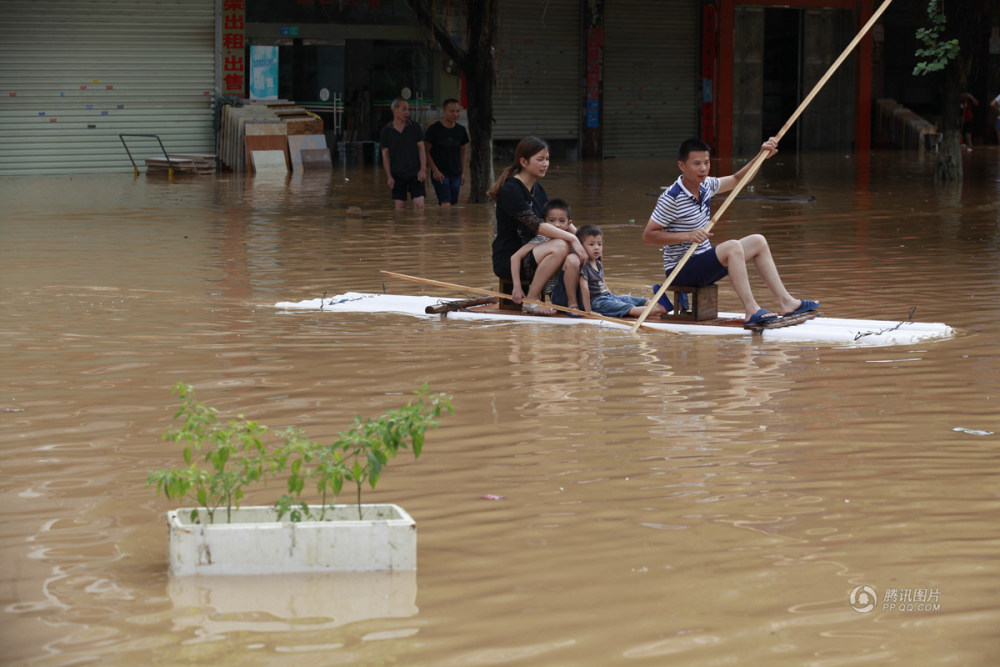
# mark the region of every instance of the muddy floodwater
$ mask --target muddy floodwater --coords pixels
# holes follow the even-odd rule
[[[91,175],[0,178],[0,564],[0,663],[23,665],[872,665],[997,665],[1000,661],[1000,151],[984,146],[967,155],[962,187],[936,188],[927,157],[913,152],[775,157],[726,213],[714,240],[764,232],[792,294],[821,301],[826,316],[947,323],[958,335],[916,346],[860,347],[575,327],[278,310],[273,304],[353,291],[463,296],[381,276],[382,269],[480,288],[494,288],[489,259],[493,210],[484,204],[394,213],[380,172],[371,166],[338,164],[332,172],[275,178]],[[181,464],[180,447],[160,439],[176,407],[170,388],[180,381],[227,418],[241,413],[275,428],[296,425],[317,440],[331,440],[355,418],[401,405],[423,383],[453,396],[455,412],[430,433],[419,461],[405,454],[391,463],[367,502],[398,502],[419,524],[416,572],[214,579],[170,577],[164,514],[176,505],[145,486],[147,471]],[[639,239],[659,191],[677,177],[674,159],[554,164],[544,182],[549,194],[569,200],[575,222],[602,225],[610,288],[642,295],[661,278],[659,252]],[[245,498],[244,504],[268,504],[284,490],[272,485]],[[729,283],[720,288],[721,309],[740,309]],[[757,280],[761,304],[775,306]]]

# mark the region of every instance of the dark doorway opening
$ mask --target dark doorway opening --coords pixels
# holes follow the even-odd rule
[[[794,112],[801,100],[799,65],[802,51],[800,43],[802,10],[783,8],[766,8],[764,20],[762,133],[764,138],[775,135]],[[782,139],[782,144],[790,149],[798,149],[797,122],[790,129]]]
[[[309,43],[297,38],[289,45],[279,45],[279,98],[293,100],[301,104],[308,104],[328,101],[333,93],[342,93],[344,89],[344,46]]]

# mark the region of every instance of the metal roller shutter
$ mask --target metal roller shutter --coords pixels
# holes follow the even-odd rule
[[[4,0],[0,16],[0,174],[131,171],[132,166],[118,137],[120,133],[158,134],[169,153],[214,153],[213,107],[215,83],[215,0],[136,1],[132,0]],[[132,153],[139,158],[162,154],[154,141],[143,140]]]
[[[582,91],[581,68],[582,6],[579,0],[512,0],[504,3],[499,19],[497,45],[495,53],[498,74],[494,97],[494,140],[515,140],[532,134],[545,139],[578,139],[580,130]]]
[[[700,98],[700,80],[698,60],[698,3],[687,0],[665,0],[658,2],[643,0],[617,0],[605,4],[605,18],[603,143],[605,156],[631,157],[673,155],[683,140],[697,135]]]

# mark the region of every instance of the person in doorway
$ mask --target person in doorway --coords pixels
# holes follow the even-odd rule
[[[751,292],[746,262],[752,260],[765,283],[778,302],[780,313],[785,316],[797,316],[816,309],[819,302],[794,298],[784,287],[764,235],[755,234],[736,240],[728,240],[713,248],[709,240],[714,235],[704,229],[710,220],[710,201],[714,194],[730,191],[745,177],[752,163],[748,164],[734,174],[720,178],[710,176],[710,147],[699,139],[688,139],[681,144],[678,155],[678,167],[681,173],[676,182],[660,195],[642,236],[643,243],[663,246],[663,269],[668,276],[693,243],[697,248],[675,278],[675,284],[690,286],[708,286],[728,275],[746,313],[745,327],[758,327],[776,323],[780,315],[760,306]],[[772,136],[762,146],[770,158],[778,151],[777,141]]]
[[[646,298],[627,295],[615,295],[606,286],[603,262],[603,234],[600,228],[594,225],[585,225],[576,232],[587,254],[587,260],[580,268],[581,279],[579,284],[581,305],[587,313],[595,312],[610,317],[640,317],[647,302]],[[651,315],[663,314],[667,310],[661,305],[656,303],[650,311]]]
[[[549,165],[549,149],[547,143],[536,137],[526,137],[519,142],[515,150],[512,164],[507,166],[486,194],[496,203],[496,215],[492,255],[493,273],[503,280],[512,280],[511,257],[526,243],[539,233],[564,243],[545,244],[526,256],[527,261],[522,264],[521,280],[529,284],[526,298],[535,301],[540,300],[544,285],[564,264],[571,253],[577,256],[579,262],[586,260],[583,248],[575,235],[544,222],[544,211],[549,199],[539,180],[545,176]],[[551,308],[525,303],[521,308],[526,312],[541,315],[552,315],[556,312]]]
[[[446,99],[442,106],[442,118],[426,129],[425,142],[427,153],[427,163],[429,167],[433,185],[440,206],[451,206],[457,204],[461,186],[465,184],[467,171],[467,146],[469,138],[466,128],[457,122],[462,108],[456,99]]]
[[[964,141],[966,152],[972,152],[972,142],[973,122],[974,116],[972,106],[978,106],[978,101],[974,96],[967,92],[963,92],[960,97],[960,104],[962,128],[962,136]]]
[[[423,133],[419,126],[409,119],[410,111],[408,101],[398,96],[391,105],[393,119],[381,129],[380,138],[382,160],[388,183],[397,210],[402,209],[409,195],[413,199],[414,209],[424,209],[425,191],[426,156]]]

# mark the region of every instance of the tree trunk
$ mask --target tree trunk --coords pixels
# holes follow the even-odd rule
[[[935,180],[943,182],[960,182],[963,174],[962,167],[961,127],[960,104],[960,69],[956,61],[952,61],[946,68],[944,80],[944,87],[942,115],[942,139],[935,167]]]
[[[422,24],[427,27],[444,52],[457,63],[465,79],[468,109],[470,144],[470,188],[469,203],[483,203],[487,201],[486,193],[494,181],[492,144],[493,114],[493,92],[495,81],[493,45],[498,23],[497,5],[500,0],[471,0],[468,4],[468,49],[465,53],[453,42],[445,29],[436,21],[432,6],[424,0],[406,0],[407,4],[414,12]]]
[[[462,64],[466,87],[470,138],[470,186],[469,203],[483,203],[488,201],[486,193],[495,179],[493,168],[493,94],[495,78],[493,43],[497,28],[497,0],[482,0],[468,3],[469,39],[468,53]]]

